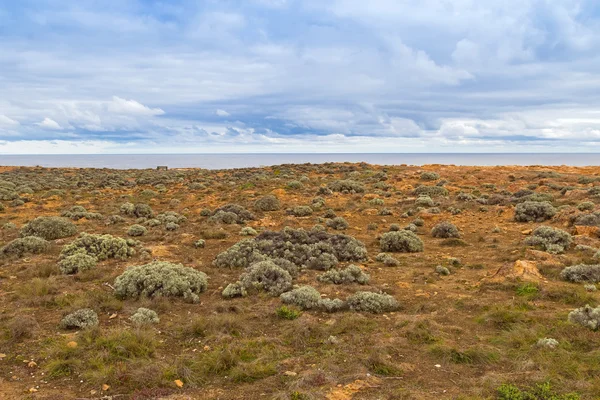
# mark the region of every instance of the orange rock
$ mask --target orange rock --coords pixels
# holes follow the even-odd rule
[[[599,228],[595,226],[575,226],[575,234],[578,235],[582,235],[595,238],[599,236]]]
[[[72,348],[76,348],[78,345],[78,343],[74,341],[71,341],[67,343],[67,347]]]
[[[181,388],[182,386],[183,388],[184,383],[180,380],[178,379],[174,381],[174,382],[176,386]]]
[[[495,282],[502,282],[507,280],[520,279],[518,280],[537,282],[544,280],[537,267],[536,263],[532,261],[518,260],[512,265],[507,265],[503,266],[496,271],[496,273],[489,277],[485,277],[482,281]]]

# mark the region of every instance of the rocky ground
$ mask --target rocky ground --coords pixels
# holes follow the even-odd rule
[[[155,399],[591,399],[600,398],[600,344],[598,299],[600,227],[600,168],[538,167],[380,166],[348,163],[315,165],[307,164],[231,170],[99,170],[0,167],[0,399]],[[321,277],[328,270],[343,270],[351,264],[360,268],[349,282],[336,284]],[[288,300],[295,287],[312,286],[320,295],[311,307],[306,301]],[[153,276],[118,278],[135,265],[147,272],[159,265],[162,269]],[[130,319],[141,307],[157,312],[158,321]],[[63,318],[78,310],[92,310],[83,318],[70,325]],[[249,252],[231,246],[248,239]],[[258,261],[268,264],[264,273],[254,267]],[[356,296],[357,292],[372,292],[371,298]],[[222,295],[228,286],[234,295]]]

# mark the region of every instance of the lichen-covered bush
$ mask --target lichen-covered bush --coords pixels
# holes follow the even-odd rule
[[[238,223],[243,223],[250,220],[255,220],[256,218],[252,213],[241,206],[236,204],[229,204],[215,210],[212,215],[211,220],[215,222],[220,222],[228,224]]]
[[[361,312],[380,313],[396,311],[399,307],[398,301],[391,295],[380,293],[361,291],[355,293],[348,298],[347,302],[351,310]]]
[[[82,329],[93,328],[99,324],[98,316],[94,310],[85,308],[87,309],[81,309],[69,314],[62,319],[59,326],[62,329]]]
[[[338,270],[336,269],[332,269],[317,277],[318,281],[326,283],[341,284],[349,284],[351,283],[366,284],[370,281],[370,276],[364,272],[362,270],[359,266],[353,265],[349,265],[347,268]]]
[[[450,275],[450,271],[448,268],[441,265],[437,265],[435,268],[435,272],[439,274],[439,275],[446,276]]]
[[[299,189],[303,188],[303,183],[297,180],[292,180],[286,184],[286,188],[291,189]]]
[[[0,188],[0,200],[9,201],[14,200],[19,198],[19,196],[17,192],[13,190],[5,188]]]
[[[76,221],[84,218],[89,219],[102,219],[102,215],[98,213],[94,213],[88,212],[83,206],[77,205],[61,213],[61,216],[72,219]]]
[[[441,186],[428,186],[424,185],[416,188],[413,193],[415,195],[420,196],[439,197],[448,195],[448,190]]]
[[[327,185],[329,189],[334,192],[339,192],[347,194],[364,193],[365,189],[364,185],[360,182],[348,179],[349,180],[340,180],[332,182]]]
[[[280,298],[283,303],[296,306],[303,310],[318,309],[321,303],[321,295],[314,287],[310,286],[301,286],[292,290],[281,294]]]
[[[447,221],[442,221],[434,226],[431,232],[433,237],[438,238],[459,238],[460,234],[457,227],[453,224]]]
[[[77,232],[77,227],[68,219],[60,217],[54,217],[38,217],[28,223],[21,229],[20,234],[22,237],[29,236],[37,236],[49,240],[53,240],[67,237],[75,235]]]
[[[157,218],[161,223],[166,225],[170,223],[179,224],[181,224],[188,220],[187,219],[186,217],[174,211],[167,211],[165,212],[160,214],[156,216],[156,220]]]
[[[337,299],[322,298],[319,303],[319,309],[325,312],[332,313],[342,311],[348,309],[348,303],[340,299],[335,298]]]
[[[405,230],[400,231],[384,233],[381,237],[380,242],[381,252],[407,252],[409,253],[422,252],[424,246],[422,241],[415,233]]]
[[[326,225],[331,228],[337,230],[342,230],[347,229],[349,225],[347,221],[342,217],[336,217],[332,219],[331,219],[326,222]]]
[[[94,268],[97,264],[97,258],[83,253],[76,253],[72,255],[62,259],[58,262],[59,269],[62,274],[73,274]]]
[[[228,298],[243,297],[247,295],[247,292],[240,282],[239,281],[237,282],[228,284],[225,288],[222,293],[223,298]]]
[[[197,248],[204,248],[206,245],[206,241],[204,239],[200,239],[195,242],[194,243],[194,247]]]
[[[237,243],[224,252],[220,253],[213,262],[214,266],[224,268],[245,268],[258,261],[273,260],[280,258],[288,261],[300,268],[314,267],[318,265],[335,266],[338,261],[353,261],[357,262],[366,260],[367,254],[365,244],[349,236],[339,234],[333,235],[323,231],[314,230],[294,229],[287,227],[280,232],[264,231],[252,239],[248,239]],[[315,268],[319,269],[329,269],[327,268]]]
[[[376,261],[380,262],[387,266],[392,267],[394,267],[400,265],[400,263],[397,259],[390,255],[385,253],[380,253],[375,257]]]
[[[583,213],[575,216],[570,219],[571,225],[592,226],[600,226],[600,215],[597,213]]]
[[[179,229],[180,227],[180,225],[176,223],[172,222],[169,222],[165,224],[165,230],[170,231],[174,231]]]
[[[247,292],[254,291],[266,291],[272,296],[277,296],[291,289],[292,285],[292,277],[289,272],[278,266],[271,261],[263,261],[254,264],[244,273],[239,278],[240,287]]]
[[[600,265],[592,265],[580,264],[564,268],[560,274],[561,278],[567,281],[578,283],[585,282],[591,282],[596,283],[600,282]]]
[[[133,224],[135,225],[130,226],[127,232],[128,235],[133,237],[137,237],[142,236],[147,234],[147,230],[144,226],[137,224]]]
[[[278,199],[273,195],[266,195],[257,200],[254,204],[254,208],[259,211],[264,211],[262,212],[271,211],[276,211],[280,209],[280,203]]]
[[[129,319],[134,325],[139,326],[149,325],[158,323],[160,320],[157,313],[151,309],[140,307]]]
[[[584,201],[577,205],[577,208],[581,211],[592,211],[595,207],[595,203],[590,201]]]
[[[568,320],[573,323],[578,324],[589,329],[596,331],[600,328],[600,307],[594,308],[586,304],[585,306],[574,310],[570,312],[568,316]]]
[[[569,233],[559,229],[546,226],[540,226],[535,229],[530,237],[526,238],[525,243],[531,246],[539,246],[546,251],[555,254],[564,252],[569,247],[572,242],[572,238]]]
[[[21,257],[27,254],[40,254],[46,252],[50,247],[50,243],[44,239],[36,236],[27,236],[25,237],[16,239],[10,242],[1,248],[0,249],[0,255],[5,256]]]
[[[256,230],[251,227],[245,227],[241,229],[239,234],[242,236],[255,236],[259,233]]]
[[[116,295],[121,298],[160,297],[182,297],[187,301],[196,303],[199,302],[199,295],[207,289],[207,275],[192,268],[186,267],[181,264],[177,264],[161,261],[155,261],[148,264],[128,267],[120,276],[116,278],[114,285]]]
[[[150,206],[146,204],[140,203],[141,204],[123,203],[120,208],[120,212],[125,215],[141,218],[149,218],[153,217],[154,213]]]
[[[437,180],[441,177],[440,176],[438,173],[430,171],[426,171],[428,172],[424,172],[420,175],[420,179],[426,181],[430,181]]]
[[[312,215],[313,211],[313,209],[309,206],[296,206],[292,208],[287,210],[286,209],[287,214],[292,215],[296,217],[304,217]]]
[[[433,207],[435,204],[431,197],[426,195],[420,195],[415,201],[415,206],[420,207]]]
[[[550,219],[556,214],[556,210],[551,203],[547,202],[541,202],[525,201],[525,202],[517,204],[514,217],[515,221],[522,222],[542,222],[546,220]]]
[[[65,258],[77,253],[81,253],[96,257],[99,260],[104,260],[111,258],[125,259],[135,254],[134,246],[135,242],[131,239],[124,239],[107,234],[103,235],[82,233],[77,239],[63,247],[60,257]]]

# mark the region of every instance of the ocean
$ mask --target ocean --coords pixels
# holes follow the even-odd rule
[[[103,154],[85,155],[0,155],[0,166],[9,166],[78,167],[83,168],[138,169],[155,168],[161,164],[171,168],[190,168],[223,169],[266,166],[284,164],[339,162],[363,162],[381,165],[400,165],[451,164],[469,166],[522,165],[567,166],[589,166],[600,165],[600,153],[405,153],[337,153],[327,154],[319,153],[303,154],[269,153],[267,154],[129,154],[107,155]]]

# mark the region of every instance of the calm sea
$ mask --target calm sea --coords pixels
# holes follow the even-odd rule
[[[154,168],[159,165],[165,165],[171,168],[192,168],[221,169],[264,166],[284,164],[339,162],[363,162],[382,165],[396,165],[403,164],[414,165],[437,164],[448,164],[472,166],[477,165],[485,166],[502,165],[554,165],[587,166],[600,165],[600,153],[440,153],[380,154],[371,153],[299,154],[186,154],[82,155],[0,155],[0,165],[5,166],[81,167],[94,168],[133,169]]]

